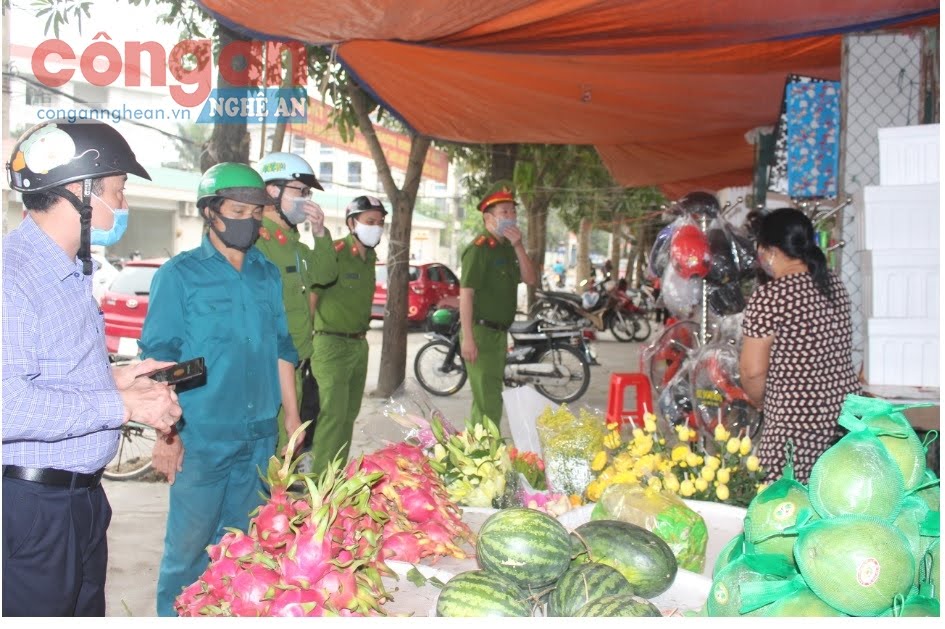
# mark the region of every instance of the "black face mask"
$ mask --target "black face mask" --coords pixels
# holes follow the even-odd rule
[[[262,224],[261,220],[255,218],[241,219],[230,219],[218,213],[217,217],[224,225],[226,229],[225,231],[218,230],[213,222],[211,222],[211,227],[225,245],[230,248],[245,252],[254,245],[259,236],[259,230]]]

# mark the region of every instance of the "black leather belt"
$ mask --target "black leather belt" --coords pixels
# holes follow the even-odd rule
[[[314,334],[319,335],[328,335],[352,339],[361,340],[366,338],[366,332],[354,333],[347,333],[324,331],[315,331]]]
[[[509,326],[496,323],[488,320],[481,319],[475,321],[476,324],[495,330],[503,332],[508,332]]]
[[[95,488],[99,486],[103,474],[104,468],[92,474],[73,472],[50,468],[29,468],[6,464],[3,468],[3,477],[67,488]]]

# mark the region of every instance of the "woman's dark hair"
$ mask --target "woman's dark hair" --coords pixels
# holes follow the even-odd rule
[[[758,245],[766,247],[776,247],[790,258],[800,260],[806,264],[815,285],[823,295],[829,299],[833,297],[826,257],[816,243],[816,234],[812,223],[806,215],[793,208],[780,208],[760,216],[752,217],[751,224]]]

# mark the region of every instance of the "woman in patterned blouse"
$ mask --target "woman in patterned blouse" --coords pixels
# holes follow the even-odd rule
[[[844,396],[861,391],[852,363],[852,328],[849,297],[841,281],[828,269],[825,255],[816,244],[813,224],[802,212],[791,208],[783,208],[761,216],[754,224],[760,266],[771,279],[755,290],[744,313],[740,371],[742,386],[755,405],[763,409],[764,421],[758,455],[770,481],[779,477],[785,461],[785,444],[790,439],[794,444],[794,473],[799,482],[806,482],[814,462],[840,436],[837,421]]]

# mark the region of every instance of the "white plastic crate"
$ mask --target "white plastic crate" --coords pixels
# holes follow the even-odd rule
[[[939,137],[940,129],[938,124],[883,128],[878,130],[880,162],[880,182],[882,186],[938,183],[940,179],[939,166]]]
[[[857,193],[856,204],[858,249],[872,250],[887,249],[939,249],[939,184],[901,186],[866,186],[861,193]]]
[[[937,319],[899,319],[869,318],[867,322],[866,355],[866,380],[871,385],[927,386],[939,386],[939,323]]]
[[[915,249],[911,250],[878,250],[861,252],[861,270],[863,277],[864,302],[867,317],[938,319],[940,296],[939,250],[930,249]]]

